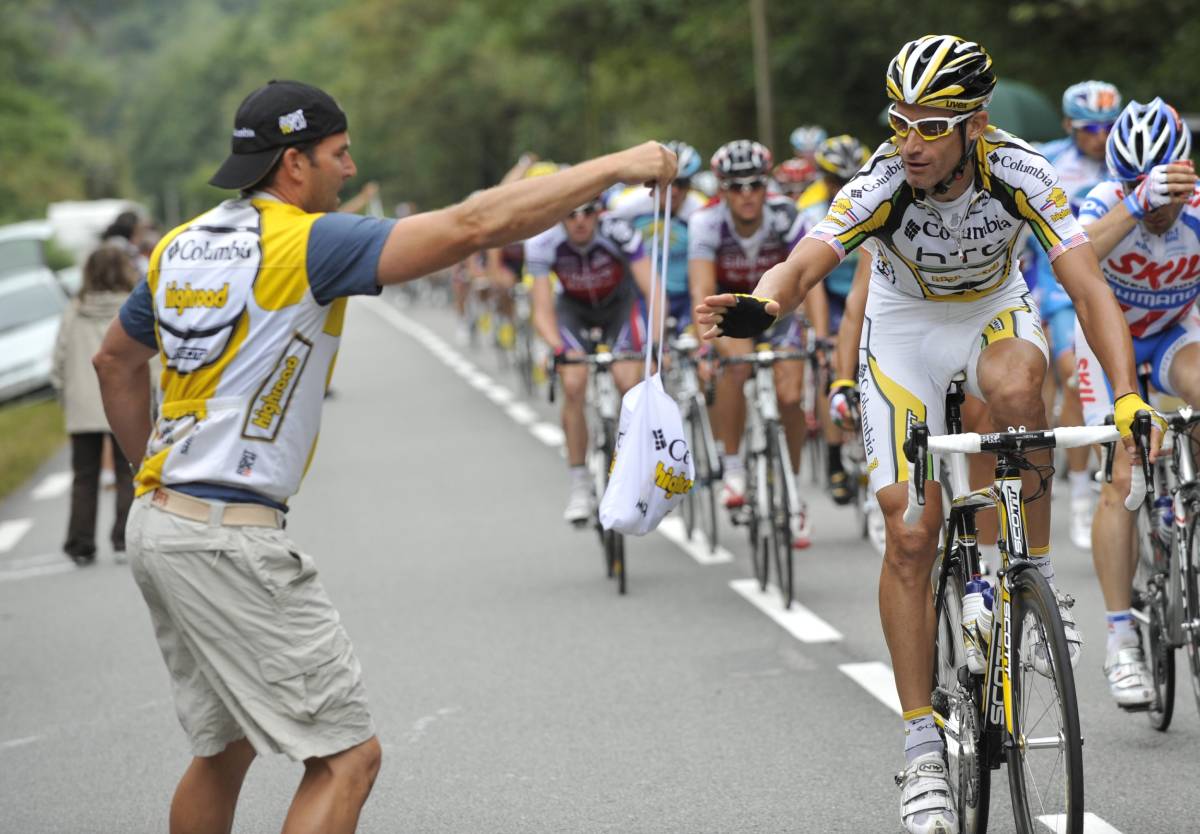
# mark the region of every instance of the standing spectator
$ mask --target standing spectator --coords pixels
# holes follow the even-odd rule
[[[106,438],[110,439],[116,483],[116,516],[111,534],[111,541],[118,561],[124,561],[126,520],[133,497],[132,479],[129,464],[111,435],[101,400],[99,386],[91,361],[103,340],[104,333],[138,280],[137,272],[127,252],[122,247],[106,244],[94,251],[84,264],[82,289],[65,312],[55,346],[52,383],[59,392],[64,409],[66,428],[71,440],[71,458],[74,475],[69,523],[64,552],[79,565],[92,564],[96,554],[95,534],[102,449]]]

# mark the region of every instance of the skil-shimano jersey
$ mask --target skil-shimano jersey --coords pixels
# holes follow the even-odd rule
[[[805,219],[797,210],[794,201],[781,196],[771,196],[765,201],[762,222],[754,233],[745,239],[737,234],[732,216],[726,204],[721,202],[694,212],[688,224],[688,256],[690,260],[705,260],[714,262],[717,293],[751,293],[766,270],[785,260],[792,249],[806,231]]]
[[[1145,338],[1165,331],[1186,318],[1200,294],[1200,184],[1174,224],[1162,235],[1150,234],[1139,222],[1100,262],[1103,273],[1124,313],[1133,338]],[[1087,196],[1080,213],[1080,221],[1085,224],[1093,223],[1121,202],[1126,195],[1120,183],[1110,180],[1097,185]]]
[[[310,213],[261,193],[248,198],[230,200],[165,235],[152,254],[147,279],[139,284],[121,311],[120,320],[131,337],[160,350],[163,402],[137,478],[139,495],[164,485],[205,498],[256,500],[280,507],[297,491],[316,444],[322,404],[342,332],[347,295],[379,293],[376,266],[392,222],[348,215]]]
[[[610,216],[600,217],[593,238],[583,246],[577,246],[571,242],[564,227],[561,223],[525,242],[525,271],[537,279],[554,272],[558,279],[556,289],[560,294],[585,304],[597,306],[611,302],[633,290],[633,279],[629,264],[644,257],[642,236],[627,220]]]
[[[838,192],[825,218],[808,234],[829,244],[840,258],[872,238],[872,279],[914,298],[937,301],[965,302],[978,299],[1023,281],[1019,273],[1017,242],[1026,223],[1051,262],[1066,250],[1087,242],[1052,165],[1022,140],[991,126],[975,143],[973,189],[963,194],[960,212],[932,200],[929,195],[908,185],[898,147],[890,141],[881,145],[861,171]]]

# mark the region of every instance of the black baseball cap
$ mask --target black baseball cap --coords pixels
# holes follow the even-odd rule
[[[273,80],[248,95],[237,109],[231,143],[231,154],[208,182],[216,187],[236,190],[249,188],[257,183],[268,173],[287,147],[318,139],[347,130],[347,118],[334,99],[319,88],[295,81]]]

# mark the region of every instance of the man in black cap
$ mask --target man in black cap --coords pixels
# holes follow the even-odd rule
[[[322,401],[342,330],[347,296],[379,294],[381,285],[411,280],[457,262],[474,252],[534,236],[618,181],[670,183],[676,170],[674,154],[652,142],[550,175],[479,192],[460,204],[394,222],[336,213],[339,188],[355,174],[345,115],[329,95],[309,85],[279,80],[248,95],[236,114],[231,155],[210,181],[242,193],[166,234],[152,253],[149,271],[111,326],[95,361],[109,423],[130,461],[142,461],[126,538],[132,569],[147,605],[173,683],[177,711],[195,756],[176,790],[169,817],[172,834],[230,831],[241,783],[256,753],[279,752],[304,763],[305,772],[284,824],[284,832],[353,832],[380,765],[381,751],[367,706],[360,665],[310,557],[294,545],[282,528],[288,500],[297,490],[315,447]],[[151,426],[146,361],[157,352],[163,365],[163,399],[157,421]]]

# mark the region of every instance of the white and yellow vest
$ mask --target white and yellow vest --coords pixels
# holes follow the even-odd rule
[[[312,296],[306,267],[309,233],[319,215],[257,194],[254,198],[230,200],[167,234],[152,253],[147,281],[153,299],[156,333],[162,365],[162,405],[137,480],[138,496],[164,485],[200,482],[248,490],[282,504],[296,493],[316,446],[323,398],[333,369],[344,320],[345,297],[322,306]]]

